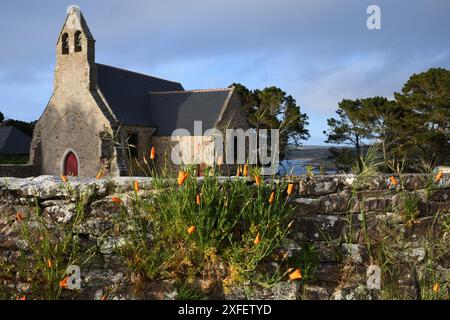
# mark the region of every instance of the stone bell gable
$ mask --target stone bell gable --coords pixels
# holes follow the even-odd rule
[[[56,51],[55,90],[61,87],[66,87],[74,84],[77,86],[83,86],[91,90],[95,89],[96,81],[95,50],[95,40],[79,8],[72,5],[68,10],[68,15],[57,40]]]
[[[149,153],[153,146],[157,148],[158,156],[157,166],[163,162],[163,154],[169,154],[172,147],[171,133],[178,128],[191,128],[195,121],[202,121],[207,129],[221,127],[225,124],[245,129],[248,125],[234,89],[192,90],[187,92],[179,82],[171,81],[98,63],[95,58],[96,42],[80,9],[75,6],[71,6],[57,39],[56,48],[56,63],[54,75],[54,90],[49,102],[35,128],[30,154],[30,163],[33,168],[32,172],[44,175],[70,175],[86,177],[96,176],[100,172],[105,175],[120,176],[140,174],[135,167],[137,161],[142,161],[142,156]]]
[[[95,62],[95,41],[79,8],[75,7],[70,7],[56,44],[56,65],[54,75],[54,90],[51,98],[34,131],[30,160],[38,167],[41,174],[50,175],[71,174],[85,176],[95,176],[100,169],[101,164],[102,141],[101,136],[107,134],[111,136],[113,132],[112,125],[114,118],[108,108],[102,101],[97,84],[97,70]],[[67,172],[65,162],[69,156],[76,161],[77,168],[73,168],[73,172]],[[118,172],[118,168],[112,164],[110,170],[113,174]]]

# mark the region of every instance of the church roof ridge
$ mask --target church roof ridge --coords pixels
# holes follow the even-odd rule
[[[158,80],[181,84],[180,82],[169,80],[158,77],[157,77],[139,72],[126,69],[118,67],[105,64],[96,62],[96,66],[97,65],[108,68],[115,69],[115,70],[124,72],[131,73],[136,75],[141,76],[152,78]]]
[[[170,94],[189,93],[199,93],[218,92],[224,92],[233,90],[233,88],[214,88],[210,89],[199,89],[185,90],[179,91],[181,90],[169,91],[152,91],[148,93],[150,94]]]

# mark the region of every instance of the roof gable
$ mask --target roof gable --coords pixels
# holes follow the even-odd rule
[[[20,130],[12,126],[0,126],[0,154],[28,154],[30,151],[31,137],[24,133]]]
[[[75,6],[70,6],[67,10],[67,15],[64,23],[62,27],[58,39],[57,46],[61,40],[64,30],[77,31],[81,31],[87,39],[95,40],[82,13],[79,7]]]

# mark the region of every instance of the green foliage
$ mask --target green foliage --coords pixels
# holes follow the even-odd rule
[[[443,231],[447,233],[450,233],[450,211],[445,215],[443,215],[442,219],[442,223]]]
[[[302,270],[302,279],[304,283],[307,283],[316,280],[316,276],[317,276],[316,272],[317,268],[320,264],[320,262],[318,254],[317,249],[314,244],[304,244],[301,248],[300,254],[294,256],[290,259],[289,264],[298,267]]]
[[[233,84],[240,98],[242,107],[245,113],[250,126],[256,129],[280,129],[280,158],[283,159],[288,144],[301,145],[302,140],[307,140],[310,136],[307,128],[308,124],[308,117],[305,113],[301,113],[301,109],[294,98],[277,87],[269,87],[262,90],[255,90],[251,91],[241,84]]]
[[[339,117],[328,119],[328,130],[323,132],[327,135],[327,143],[351,145],[355,150],[354,161],[358,166],[362,165],[359,160],[364,151],[361,146],[363,142],[375,142],[381,144],[385,166],[383,170],[393,169],[389,161],[399,162],[404,161],[404,169],[416,172],[422,171],[423,167],[433,168],[438,164],[446,164],[450,163],[450,98],[450,71],[445,69],[433,68],[425,72],[411,77],[402,89],[401,93],[395,93],[395,102],[382,97],[377,97],[353,100],[345,99],[341,101],[336,112]],[[334,149],[332,153],[337,162],[347,168],[350,153],[345,150]]]
[[[20,120],[9,119],[2,122],[2,125],[7,126],[11,126],[15,127],[20,130],[26,134],[31,137],[33,135],[33,131],[37,121],[29,122],[20,121]]]
[[[432,68],[426,72],[412,75],[402,89],[400,93],[395,93],[396,102],[404,109],[405,116],[400,120],[405,124],[397,131],[400,140],[401,144],[398,148],[400,152],[407,155],[411,160],[410,166],[415,167],[414,160],[423,160],[432,164],[443,163],[449,163],[450,147],[450,77],[450,71],[442,68]]]
[[[200,291],[194,288],[193,288],[187,284],[183,283],[177,290],[177,295],[175,299],[178,300],[186,300],[184,301],[191,300],[201,300],[205,298],[206,296]]]
[[[372,133],[365,123],[366,116],[365,112],[366,106],[361,100],[352,100],[344,99],[339,103],[339,107],[337,111],[338,118],[331,118],[327,120],[329,128],[328,131],[324,131],[328,138],[327,137],[326,143],[342,144],[348,144],[353,146],[356,151],[356,160],[359,165],[358,159],[362,156],[362,146],[364,139],[368,139],[372,138]]]
[[[413,224],[419,215],[420,214],[419,207],[419,200],[418,196],[414,193],[408,192],[403,192],[401,195],[401,206],[398,210],[405,220],[407,224],[408,225],[409,225]]]
[[[305,166],[306,175],[309,177],[312,177],[314,174],[314,167],[310,165],[306,165],[308,166]]]
[[[29,160],[29,156],[27,155],[24,156],[20,155],[0,155],[0,164],[27,164]]]
[[[136,199],[132,212],[128,212],[122,205],[121,219],[132,225],[134,231],[126,245],[117,250],[124,259],[132,272],[142,278],[154,280],[172,277],[189,281],[198,276],[214,281],[225,281],[229,283],[251,279],[261,262],[281,246],[288,232],[288,226],[293,211],[283,195],[286,185],[264,184],[250,187],[245,179],[233,179],[221,182],[215,175],[206,175],[200,184],[194,178],[188,178],[182,186],[167,185],[167,181],[159,177],[154,178],[155,196],[152,201],[143,201]],[[268,203],[273,191],[274,203]],[[193,176],[193,168],[187,168],[188,173]],[[188,233],[189,227],[195,227],[194,231]],[[200,205],[196,202],[199,195]],[[151,229],[151,238],[147,237]]]
[[[355,158],[358,156],[353,148],[339,148],[333,147],[329,149],[330,154],[329,159],[329,160],[333,162],[338,172],[342,172],[347,173],[351,171],[355,163]]]
[[[371,137],[371,132],[364,122],[366,116],[365,113],[366,105],[360,100],[354,100],[344,99],[339,103],[339,107],[336,112],[339,117],[337,118],[331,118],[327,120],[329,128],[329,130],[323,132],[328,136],[327,143],[346,144],[352,144],[359,152],[362,140],[363,139]]]
[[[326,175],[327,173],[326,167],[322,166],[320,166],[319,169],[319,174],[322,175]]]
[[[0,114],[0,125],[7,126],[11,126],[15,127],[31,137],[33,135],[33,131],[36,123],[37,123],[37,121],[27,122],[19,120],[9,119],[5,120],[5,116],[1,111]]]
[[[376,143],[368,147],[367,153],[359,158],[358,165],[354,165],[353,171],[360,179],[368,177],[375,175],[378,171],[379,167],[382,163],[379,158],[379,147]]]
[[[40,211],[38,205],[32,216],[22,222],[22,237],[26,244],[22,257],[21,263],[16,267],[19,275],[31,283],[32,298],[50,300],[60,299],[62,289],[59,284],[66,276],[66,271],[69,265],[76,265],[80,267],[88,263],[95,253],[95,245],[88,246],[82,243],[77,234],[77,229],[84,219],[84,209],[87,203],[88,194],[79,195],[75,208],[76,211],[70,222],[65,225],[60,229],[50,229],[48,222]],[[69,194],[76,196],[72,189]],[[71,189],[67,186],[62,187]]]

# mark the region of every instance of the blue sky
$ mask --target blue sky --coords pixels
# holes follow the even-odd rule
[[[56,39],[65,18],[67,7],[72,4],[79,4],[97,42],[97,62],[129,69],[181,82],[186,89],[226,87],[234,82],[239,82],[252,89],[275,85],[292,95],[310,118],[311,139],[305,144],[323,144],[327,118],[333,115],[339,101],[345,98],[360,98],[378,95],[392,97],[393,91],[399,91],[411,74],[425,71],[431,67],[442,67],[450,69],[450,1],[446,0],[317,0],[313,1],[291,0],[183,0],[150,1],[146,0],[103,0],[74,2],[62,0],[17,0],[2,2],[0,13],[0,109],[9,118],[32,120],[38,119],[52,94]],[[381,6],[382,30],[368,30],[366,26],[366,9],[371,3]]]

